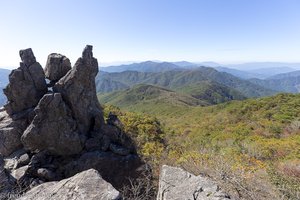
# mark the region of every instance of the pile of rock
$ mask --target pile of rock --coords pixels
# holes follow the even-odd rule
[[[68,184],[72,187],[72,180],[76,180],[85,175],[97,178],[94,182],[108,181],[114,188],[120,189],[126,183],[129,177],[134,177],[138,175],[137,170],[142,164],[136,153],[134,144],[130,138],[119,129],[112,121],[117,120],[116,116],[111,115],[108,124],[104,120],[102,110],[96,95],[95,78],[98,72],[98,61],[93,57],[92,46],[87,45],[82,53],[82,57],[78,59],[72,69],[68,58],[62,55],[54,53],[49,55],[45,69],[38,63],[31,49],[20,50],[20,56],[22,61],[19,68],[12,71],[9,77],[9,85],[3,90],[9,101],[0,111],[0,192],[10,192],[17,186],[23,189],[33,188],[45,182],[58,181],[71,177],[78,173],[92,168],[98,171],[100,175],[96,175],[96,171],[88,171],[70,179]],[[31,192],[32,196],[41,188],[47,188],[54,183],[42,186]],[[117,199],[119,194],[111,189],[113,198],[106,199]],[[64,183],[58,182],[58,185]],[[49,80],[47,84],[46,78]]]

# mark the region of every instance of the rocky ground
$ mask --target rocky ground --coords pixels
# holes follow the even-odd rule
[[[98,72],[98,64],[97,59],[93,57],[92,46],[87,45],[83,51],[82,55],[72,68],[69,60],[66,56],[54,53],[50,54],[44,69],[36,60],[31,49],[20,50],[20,56],[22,61],[19,68],[12,71],[9,77],[9,85],[3,90],[8,100],[7,104],[0,111],[0,199],[20,199],[24,200],[43,199],[121,199],[120,190],[130,183],[128,179],[135,179],[140,176],[142,170],[145,165],[137,155],[134,143],[120,128],[121,123],[116,116],[111,114],[105,122],[101,108],[96,95],[95,78]],[[201,177],[197,177],[177,168],[163,166],[157,199],[161,200],[172,199],[225,199],[229,198],[213,183]],[[198,191],[196,197],[194,191]]]

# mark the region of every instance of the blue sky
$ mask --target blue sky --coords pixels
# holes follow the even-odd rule
[[[236,63],[256,61],[269,61],[300,62],[300,0],[294,0],[48,0],[0,0],[0,66],[17,66],[20,60],[18,53],[19,49],[31,47],[40,63],[44,66],[49,53],[55,52],[65,54],[73,64],[81,54],[82,50],[86,44],[92,44],[94,48],[94,56],[98,58],[99,62],[161,60],[168,61],[177,61],[184,60],[197,62],[206,61],[213,61],[223,63]]]

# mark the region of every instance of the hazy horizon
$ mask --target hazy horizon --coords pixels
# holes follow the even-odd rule
[[[210,67],[225,67],[234,69],[245,70],[251,70],[267,68],[278,68],[285,67],[292,68],[296,70],[300,70],[300,62],[271,62],[267,61],[257,62],[246,62],[226,63],[222,63],[211,61],[188,61],[186,60],[174,61],[154,60],[144,60],[140,61],[122,61],[108,62],[104,62],[98,61],[99,67],[112,67],[117,66],[128,65],[136,63],[148,62],[148,61],[161,63],[164,62],[174,63],[179,62],[189,62],[196,65],[198,64],[200,67],[200,65]],[[19,66],[0,66],[0,69],[7,69],[11,70],[16,68]],[[241,68],[242,65],[248,65],[251,67],[245,68]],[[46,63],[39,63],[44,67]],[[266,64],[264,68],[260,66]],[[75,61],[74,62],[70,61],[73,65]],[[259,66],[254,66],[257,65]]]
[[[228,64],[255,62],[287,62],[291,63],[300,62],[300,1],[294,0],[284,0],[262,1],[258,0],[248,1],[230,0],[226,1],[214,0],[189,0],[185,1],[175,0],[158,1],[132,0],[127,1],[115,0],[108,1],[100,0],[78,1],[80,0],[46,1],[33,0],[29,1],[16,0],[2,2],[0,9],[0,63],[0,67],[19,66],[20,60],[18,50],[31,47],[39,63],[45,65],[48,54],[55,52],[66,55],[74,64],[86,44],[94,45],[94,55],[100,63],[157,60],[165,61],[214,62]]]

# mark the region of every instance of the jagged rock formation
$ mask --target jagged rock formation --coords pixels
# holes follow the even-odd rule
[[[59,54],[50,54],[44,71],[36,60],[31,49],[21,50],[20,54],[22,62],[19,68],[10,72],[8,85],[4,91],[8,98],[8,102],[0,112],[0,194],[10,192],[17,186],[21,190],[33,188],[23,199],[36,199],[36,194],[54,195],[53,199],[75,199],[82,195],[86,200],[93,199],[118,199],[120,195],[113,187],[120,189],[128,183],[130,177],[134,178],[139,175],[138,168],[143,164],[136,153],[134,142],[122,130],[120,123],[116,116],[105,123],[101,107],[96,96],[95,78],[98,72],[98,64],[92,53],[92,46],[87,45],[83,52],[82,57],[78,59],[75,65],[71,69],[69,58]],[[100,175],[93,171],[81,172],[93,168],[101,174]],[[50,84],[46,84],[45,78],[49,79]],[[74,196],[67,194],[70,189]],[[104,190],[96,190],[96,185]],[[48,196],[38,198],[48,200]],[[95,183],[95,187],[89,184]],[[57,181],[49,183],[44,182]]]
[[[61,79],[57,82],[53,88],[54,91],[61,93],[63,98],[67,103],[70,107],[73,112],[73,117],[77,120],[78,126],[79,131],[84,134],[87,135],[90,131],[99,130],[104,123],[102,111],[99,103],[97,98],[96,91],[95,78],[98,72],[98,64],[97,60],[93,56],[92,50],[92,46],[87,45],[82,54],[82,57],[78,59],[73,68]]]
[[[31,49],[20,50],[20,56],[22,61],[19,68],[12,71],[9,77],[9,83],[7,87],[3,90],[8,99],[8,103],[4,106],[6,111],[10,115],[12,115],[33,107],[36,106],[40,99],[47,91],[47,87],[43,70],[41,66],[36,60]]]
[[[159,183],[159,188],[157,198],[157,200],[187,200],[191,199],[196,200],[227,200],[231,198],[223,192],[216,183],[209,179],[205,177],[200,176],[196,176],[187,172],[180,168],[164,165],[161,169]]]
[[[45,94],[35,109],[35,117],[31,123],[24,132],[21,138],[23,144],[25,148],[32,151],[39,150],[47,150],[51,153],[55,155],[68,155],[77,154],[81,152],[83,148],[84,144],[85,137],[80,135],[77,130],[77,126],[75,120],[72,118],[71,111],[65,103],[62,98],[60,93]]]
[[[71,64],[69,59],[65,56],[60,54],[54,53],[53,53],[48,56],[48,57],[45,69],[44,70],[46,78],[50,80],[53,83],[55,83],[61,78],[70,70],[71,70]]]
[[[119,192],[110,184],[104,180],[103,180],[101,176],[96,170],[91,169],[80,173],[70,178],[62,180],[58,182],[51,182],[42,184],[34,188],[28,192],[22,197],[17,200],[42,200],[46,199],[51,200],[74,200],[78,199],[93,200],[120,200],[121,196]]]

